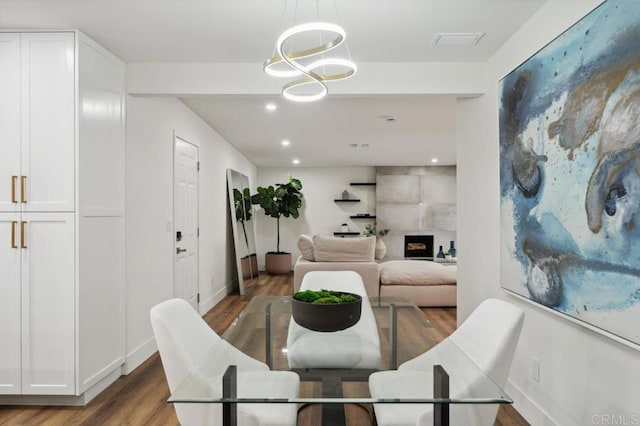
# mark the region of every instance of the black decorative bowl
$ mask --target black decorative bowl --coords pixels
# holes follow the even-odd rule
[[[361,316],[362,297],[357,294],[342,292],[342,294],[349,294],[355,297],[355,301],[343,303],[313,304],[315,303],[304,302],[291,298],[292,317],[296,323],[303,327],[314,331],[329,332],[344,330],[356,324],[359,320]]]

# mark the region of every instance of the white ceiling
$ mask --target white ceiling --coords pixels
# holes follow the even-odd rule
[[[419,62],[485,62],[546,0],[334,0],[172,0],[0,0],[0,29],[80,29],[128,63],[260,63],[272,54],[274,41],[284,29],[294,23],[320,19],[339,23],[347,30],[347,43],[354,62],[388,63]],[[452,97],[431,95],[364,95],[331,95],[317,104],[302,105],[286,102],[279,96],[223,95],[187,97],[182,100],[231,143],[259,166],[288,166],[294,156],[301,159],[301,166],[352,165],[402,165],[429,164],[433,156],[440,158],[440,164],[455,164],[455,103]],[[486,32],[476,47],[437,47],[430,44],[437,32]],[[275,100],[281,107],[274,113],[268,113],[263,107],[268,100]],[[291,146],[285,150],[278,145],[281,138],[290,138]],[[369,148],[351,148],[346,145],[369,143]],[[396,115],[396,122],[386,122],[384,115]],[[256,65],[256,73],[262,73],[260,66]],[[292,16],[297,5],[297,18]]]

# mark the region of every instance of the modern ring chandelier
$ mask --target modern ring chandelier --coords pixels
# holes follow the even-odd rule
[[[283,85],[282,94],[286,99],[298,102],[309,102],[321,99],[328,93],[327,82],[346,79],[354,75],[358,67],[350,60],[338,58],[325,58],[324,54],[341,45],[345,40],[345,32],[343,28],[336,24],[320,22],[313,22],[293,26],[281,34],[277,41],[274,56],[264,62],[263,71],[271,76],[289,78],[302,76],[303,77]],[[324,44],[320,36],[321,43],[317,46],[285,54],[285,44],[292,41],[297,36],[312,32],[323,33],[331,33],[334,37]],[[296,89],[310,85],[314,86],[310,92],[295,93]],[[309,63],[302,63],[301,60],[317,57],[321,57]],[[327,72],[328,68],[334,71]]]

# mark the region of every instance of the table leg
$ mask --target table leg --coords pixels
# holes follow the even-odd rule
[[[450,395],[449,388],[449,376],[444,368],[440,365],[434,365],[434,389],[433,394],[435,399],[449,399]],[[434,404],[434,426],[449,426],[450,421],[449,414],[449,403],[442,403],[440,404]]]
[[[389,307],[390,317],[390,326],[389,333],[390,349],[389,366],[389,370],[393,370],[397,369],[397,308],[395,304],[391,303]]]
[[[237,367],[234,365],[230,365],[227,369],[223,376],[223,399],[233,399],[237,398]],[[237,403],[226,403],[222,403],[223,419],[223,426],[237,426]]]
[[[265,345],[266,355],[265,359],[269,369],[273,369],[273,363],[272,340],[272,334],[271,313],[272,303],[268,303],[266,307],[265,326],[265,335],[266,333],[265,340],[266,338]]]
[[[324,404],[322,407],[322,426],[345,426],[346,424],[344,406],[343,404]],[[338,375],[334,375],[330,374],[322,378],[322,388],[323,397],[338,398],[343,398],[342,385],[342,378]]]

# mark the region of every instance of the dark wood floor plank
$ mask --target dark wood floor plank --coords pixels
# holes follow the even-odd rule
[[[166,402],[169,392],[159,356],[156,353],[130,374],[120,378],[85,407],[42,407],[20,406],[0,406],[0,425],[15,426],[64,426],[75,425],[90,426],[154,425],[171,426],[179,424],[172,404]],[[204,316],[205,321],[219,334],[223,333],[254,296],[261,295],[291,295],[293,280],[292,275],[273,275],[261,274],[259,278],[245,284],[246,291],[244,296],[234,294],[226,297]],[[439,342],[456,329],[456,308],[423,308],[422,312],[434,326],[429,338]],[[499,426],[521,426],[529,424],[510,406],[501,406],[495,424]],[[371,424],[367,410],[358,406],[349,406],[346,411],[349,425],[363,426]],[[319,425],[318,419],[319,407],[307,407],[299,411],[298,424],[302,426],[312,426]]]

